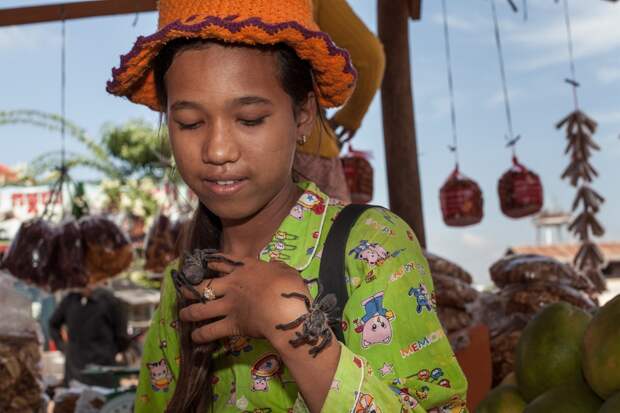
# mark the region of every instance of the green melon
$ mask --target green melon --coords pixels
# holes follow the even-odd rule
[[[587,329],[583,341],[583,371],[587,381],[595,392],[604,399],[620,391],[620,294],[598,310]]]
[[[586,383],[575,383],[558,386],[551,389],[539,396],[525,408],[524,413],[598,413],[603,401],[590,389]]]
[[[619,392],[607,399],[602,406],[598,413],[619,413],[620,411],[620,392]]]
[[[516,385],[504,384],[506,385],[501,385],[492,390],[482,402],[476,408],[475,413],[523,413],[526,403],[520,394]]]
[[[591,319],[590,314],[567,303],[561,302],[546,306],[532,319],[523,331],[517,346],[515,369],[519,389],[526,401],[531,401],[541,394],[554,387],[582,380],[581,366],[582,362],[582,343],[585,330]]]

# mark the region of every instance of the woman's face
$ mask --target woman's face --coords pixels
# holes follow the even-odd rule
[[[167,97],[167,118],[172,149],[180,175],[208,209],[223,219],[236,220],[251,216],[284,191],[290,190],[292,164],[297,140],[301,136],[310,134],[314,120],[315,104],[313,96],[295,113],[291,97],[284,91],[278,77],[278,67],[275,55],[246,47],[226,47],[216,44],[211,44],[203,48],[183,50],[176,55],[165,77]]]

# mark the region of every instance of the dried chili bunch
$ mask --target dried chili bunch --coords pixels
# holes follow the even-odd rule
[[[594,284],[598,291],[602,293],[606,288],[606,281],[601,271],[601,267],[605,260],[602,252],[598,246],[591,240],[591,236],[600,237],[604,234],[605,230],[596,217],[601,205],[605,201],[603,197],[590,187],[590,183],[599,175],[590,162],[591,152],[600,150],[600,146],[595,142],[592,135],[596,132],[597,123],[580,110],[576,110],[556,124],[557,129],[565,128],[566,136],[568,141],[565,153],[570,155],[571,160],[568,166],[562,174],[562,179],[567,179],[572,186],[579,187],[571,209],[577,214],[569,226],[569,230],[575,234],[581,242],[581,246],[574,260],[575,266],[586,274]]]

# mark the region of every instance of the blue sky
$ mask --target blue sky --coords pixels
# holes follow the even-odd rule
[[[497,180],[510,165],[510,154],[503,141],[506,128],[499,73],[488,0],[449,0],[451,34],[462,171],[480,184],[485,196],[485,218],[480,225],[463,229],[448,228],[442,223],[437,192],[453,166],[453,158],[446,148],[451,139],[440,2],[427,0],[423,3],[423,20],[410,25],[412,67],[427,237],[430,250],[459,262],[481,282],[488,282],[488,266],[503,254],[508,246],[535,243],[535,231],[530,219],[511,220],[500,213],[496,191]],[[551,0],[530,1],[529,20],[524,22],[521,15],[513,14],[505,2],[497,0],[504,44],[515,131],[523,136],[517,150],[520,160],[540,175],[545,186],[546,207],[569,209],[575,190],[559,177],[568,160],[564,155],[565,137],[553,125],[573,108],[570,90],[562,80],[568,76],[566,37],[561,5]],[[606,239],[620,240],[620,192],[618,188],[620,147],[620,5],[598,0],[571,0],[578,80],[582,83],[580,98],[582,108],[600,123],[595,137],[603,149],[592,158],[601,175],[594,185],[608,200],[599,216],[607,229]],[[142,14],[133,28],[134,15],[75,20],[67,23],[67,116],[97,137],[104,122],[121,123],[136,116],[157,123],[157,114],[106,93],[104,88],[112,67],[118,65],[120,55],[127,52],[138,35],[152,33],[156,24],[156,14]],[[29,108],[59,113],[60,101],[60,23],[47,23],[27,26],[0,28],[0,110]],[[56,134],[25,126],[0,128],[0,163],[12,165],[26,162],[43,152],[58,149],[60,140]],[[376,97],[354,142],[355,148],[373,151],[375,172],[375,203],[388,206],[381,123],[380,102]],[[351,4],[372,30],[376,32],[376,1],[350,0]],[[2,7],[49,3],[43,0],[21,1],[4,1]],[[69,141],[69,150],[81,151],[79,145]]]

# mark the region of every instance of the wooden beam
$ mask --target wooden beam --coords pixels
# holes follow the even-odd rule
[[[157,0],[98,0],[94,1],[86,1],[70,3],[62,3],[47,5],[5,9],[0,9],[0,26],[20,25],[82,18],[90,17],[137,13],[140,12],[155,11],[157,8]]]
[[[390,208],[407,222],[412,228],[422,246],[426,248],[426,241],[422,205],[422,198],[412,91],[408,32],[409,18],[408,4],[404,1],[386,0],[378,0],[378,32],[386,53],[386,67],[381,92],[384,137]]]
[[[421,8],[422,0],[407,0],[409,9],[409,16],[414,20],[420,20],[421,18]]]

